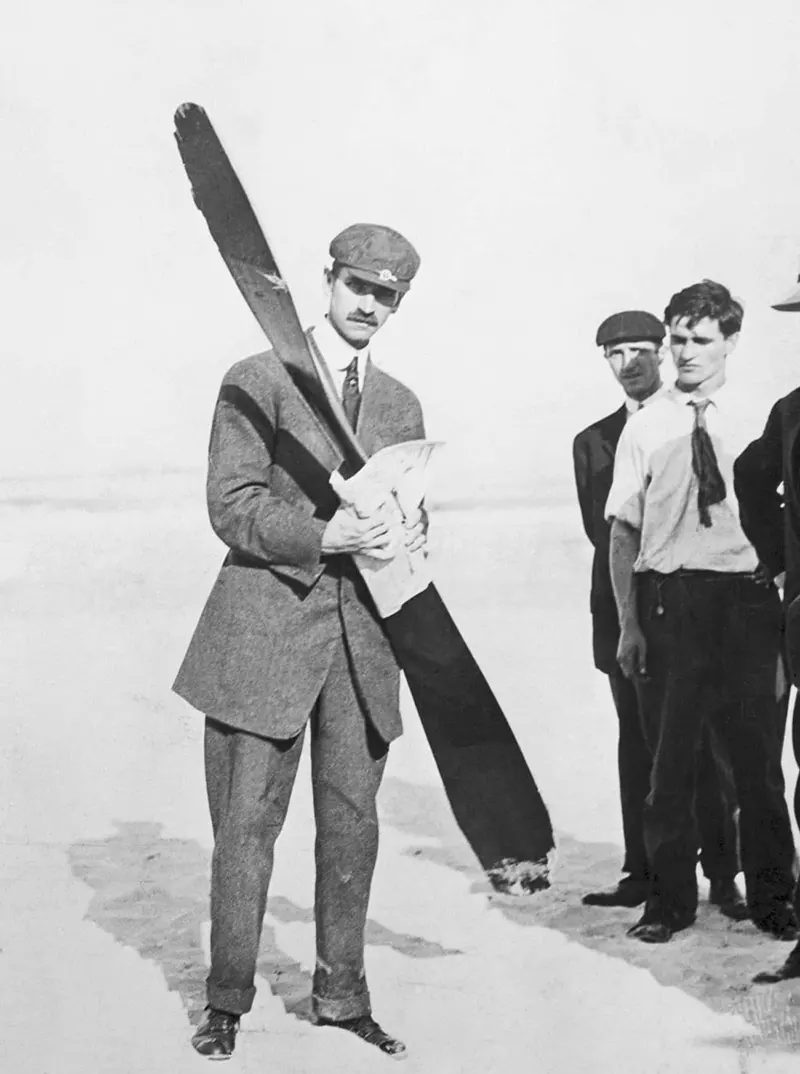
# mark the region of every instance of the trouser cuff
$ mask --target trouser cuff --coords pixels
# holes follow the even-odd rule
[[[755,913],[764,908],[780,902],[791,901],[794,890],[794,884],[792,876],[789,871],[770,869],[753,873],[745,872],[748,907]]]
[[[335,997],[312,994],[312,1016],[316,1019],[324,1019],[334,1021],[340,1021],[360,1017],[371,1013],[371,1003],[369,991],[366,989],[361,992],[349,996]]]
[[[626,859],[623,864],[621,870],[622,874],[627,874],[633,879],[649,880],[649,868],[647,862],[630,861]]]
[[[716,881],[733,880],[741,870],[736,861],[719,861],[707,862],[701,861],[702,872],[708,881]]]
[[[256,992],[255,987],[244,989],[236,989],[217,986],[208,980],[207,985],[207,1004],[216,1009],[225,1011],[232,1014],[239,1015],[248,1013],[252,1008]]]

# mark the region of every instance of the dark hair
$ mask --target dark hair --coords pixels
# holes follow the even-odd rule
[[[705,279],[686,288],[672,296],[664,312],[664,321],[668,326],[674,318],[687,319],[690,329],[705,317],[718,322],[721,333],[726,338],[738,332],[741,328],[744,313],[742,304],[733,298],[729,290],[721,284],[709,279]]]

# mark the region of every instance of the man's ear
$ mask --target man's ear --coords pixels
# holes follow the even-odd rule
[[[726,338],[726,356],[728,356],[736,347],[738,343],[740,333],[736,332]]]
[[[323,291],[326,296],[330,297],[332,290],[333,282],[334,278],[332,269],[329,267],[325,267],[323,271]]]

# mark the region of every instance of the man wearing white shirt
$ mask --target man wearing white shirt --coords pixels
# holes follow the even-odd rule
[[[371,360],[371,349],[369,341],[362,347],[357,347],[349,340],[340,335],[332,325],[328,314],[320,323],[311,330],[318,350],[322,354],[339,398],[343,395],[347,372],[355,359],[358,390],[363,393],[364,381],[367,364]]]
[[[791,905],[793,845],[781,769],[775,673],[780,649],[780,605],[776,589],[760,570],[757,555],[742,530],[733,490],[733,465],[738,439],[725,386],[727,358],[737,343],[744,311],[721,284],[706,280],[674,295],[664,313],[677,372],[676,386],[628,422],[620,438],[605,516],[612,521],[610,566],[621,626],[618,658],[623,672],[635,682],[653,763],[650,792],[645,809],[645,837],[650,873],[650,891],[643,916],[630,932],[643,942],[664,942],[694,922],[697,904],[695,821],[693,810],[697,752],[706,721],[712,725],[730,760],[740,811],[741,854],[751,918],[760,929],[781,939],[795,939],[797,926]]]
[[[594,548],[590,599],[595,667],[607,675],[618,719],[618,769],[624,843],[623,876],[614,888],[586,893],[582,901],[588,905],[633,907],[645,902],[651,889],[643,829],[645,801],[650,789],[651,756],[644,736],[635,684],[623,674],[617,660],[619,624],[609,570],[609,525],[603,516],[612,481],[614,456],[621,433],[630,416],[661,398],[666,390],[661,378],[662,348],[665,331],[663,323],[649,311],[631,310],[610,315],[597,329],[596,341],[625,395],[624,406],[593,423],[576,436],[573,447],[576,487],[585,531]],[[696,810],[702,869],[710,882],[710,900],[727,916],[739,921],[747,916],[747,908],[735,882],[738,866],[735,800],[721,776],[708,734],[704,735],[699,767]]]

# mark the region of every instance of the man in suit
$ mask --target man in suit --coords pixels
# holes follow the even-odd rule
[[[770,413],[763,433],[744,450],[734,463],[734,482],[742,528],[753,545],[767,573],[783,591],[784,631],[784,647],[793,685],[800,686],[800,389],[796,389],[775,403]],[[773,982],[800,976],[800,944],[799,942],[776,973],[762,973],[755,978],[760,982]],[[800,694],[795,700],[792,724],[793,747],[796,759],[800,762]],[[777,311],[800,312],[800,286],[790,296],[773,306]],[[795,817],[800,821],[800,780],[794,798]],[[796,887],[794,894],[795,913],[800,915],[800,887]],[[779,734],[782,743],[786,726],[781,723]],[[782,713],[785,720],[788,706],[784,704]]]
[[[216,1060],[231,1056],[241,1016],[253,1006],[255,968],[276,839],[284,822],[307,724],[310,728],[315,823],[317,957],[312,990],[312,1014],[316,1024],[342,1027],[391,1055],[406,1049],[373,1020],[364,967],[364,928],[379,837],[375,801],[390,742],[401,733],[398,668],[368,590],[350,558],[356,551],[385,559],[394,553],[381,517],[360,517],[341,507],[328,481],[343,459],[273,351],[239,361],[224,378],[214,414],[208,460],[207,501],[212,527],[229,549],[173,688],[206,716],[205,767],[214,842],[211,883],[211,958],[205,1018],[191,1041],[198,1052]],[[372,362],[372,338],[398,308],[420,261],[411,244],[391,228],[357,223],[335,237],[329,249],[334,264],[324,272],[330,302],[326,318],[310,339],[339,389],[346,414],[369,455],[387,445],[424,436],[422,411],[414,394]],[[425,545],[425,526],[419,513],[407,520],[404,542],[412,551]]]
[[[617,661],[619,622],[609,569],[609,525],[603,514],[612,483],[614,459],[618,442],[629,416],[658,399],[664,392],[661,377],[662,345],[666,329],[659,319],[646,311],[624,311],[608,317],[598,328],[596,339],[626,397],[623,406],[583,430],[574,440],[573,451],[576,484],[584,528],[594,548],[590,602],[595,666],[607,675],[619,721],[618,766],[625,852],[622,878],[613,889],[588,893],[582,898],[586,905],[635,907],[646,901],[649,890],[649,873],[643,833],[645,800],[650,790],[651,756],[645,741],[635,686],[623,673]],[[703,871],[710,881],[710,900],[727,916],[740,921],[748,916],[747,906],[734,881],[738,868],[735,797],[722,778],[707,735],[703,744],[697,791],[696,810]]]

